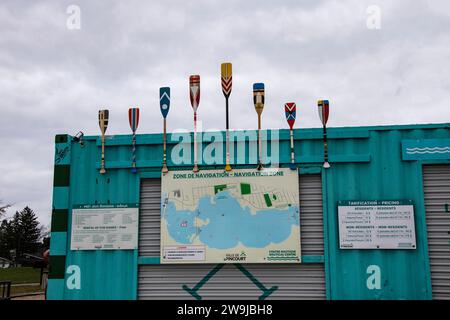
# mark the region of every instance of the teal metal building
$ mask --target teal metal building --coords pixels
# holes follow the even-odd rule
[[[50,257],[50,269],[47,295],[48,299],[335,299],[450,299],[450,123],[442,124],[328,128],[328,137],[330,169],[323,169],[323,144],[321,128],[295,130],[295,158],[299,177],[300,226],[302,249],[302,262],[298,264],[198,264],[174,265],[160,264],[160,216],[162,149],[162,134],[145,134],[137,136],[137,174],[131,173],[131,135],[108,136],[106,140],[106,174],[100,175],[101,141],[99,136],[85,136],[81,145],[69,135],[57,135],[55,141],[55,156]],[[341,249],[339,237],[338,202],[345,200],[410,200],[414,207],[416,249]],[[139,203],[139,221],[138,248],[131,250],[71,250],[72,208],[80,204],[112,204],[117,203]],[[277,130],[280,158],[279,167],[289,167],[290,160],[289,130]],[[246,151],[245,159],[232,158],[233,168],[255,168],[256,160]],[[193,165],[179,166],[174,164],[168,156],[169,170],[191,170]],[[223,169],[223,163],[208,165],[200,163],[200,170]],[[168,135],[168,155],[178,142]],[[242,144],[254,143],[250,138]],[[203,140],[204,147],[211,142]],[[268,136],[273,137],[269,129]]]

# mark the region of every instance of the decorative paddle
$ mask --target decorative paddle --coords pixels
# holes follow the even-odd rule
[[[168,114],[170,106],[170,88],[168,87],[161,87],[160,90],[160,108],[163,118],[163,162],[162,173],[165,174],[168,172],[166,157],[166,118]]]
[[[286,119],[290,128],[290,139],[291,159],[291,163],[290,168],[293,170],[297,169],[296,168],[295,162],[294,145],[294,139],[293,128],[296,118],[296,104],[292,102],[290,103],[286,103],[285,106],[285,113]]]
[[[198,75],[191,75],[189,79],[190,99],[191,105],[193,109],[194,113],[194,165],[193,172],[198,172],[199,170],[197,160],[197,110],[199,105],[200,97],[200,76]]]
[[[329,115],[329,101],[327,100],[319,100],[318,103],[318,109],[320,118],[323,125],[323,130],[324,150],[324,162],[323,166],[325,169],[330,168],[330,165],[328,161],[328,151],[327,136],[326,125]]]
[[[258,115],[258,161],[257,170],[261,170],[263,169],[262,160],[261,162],[262,154],[261,129],[261,117],[264,106],[265,94],[265,88],[264,83],[254,83],[253,86],[253,98],[255,109]]]
[[[105,166],[105,134],[107,129],[109,116],[109,110],[99,110],[98,116],[101,133],[102,150],[101,157],[101,165],[100,174],[102,174],[106,173]]]
[[[232,63],[221,63],[221,79],[222,91],[225,97],[226,103],[226,162],[225,171],[231,171],[232,169],[230,165],[229,141],[229,123],[228,100],[231,93],[232,87]]]
[[[136,131],[138,127],[139,121],[139,108],[129,108],[128,113],[129,122],[131,130],[132,130],[132,173],[136,173],[137,172],[136,163]]]

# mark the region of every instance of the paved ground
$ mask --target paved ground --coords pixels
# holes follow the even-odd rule
[[[20,297],[12,298],[12,300],[45,300],[45,296],[44,294],[40,294],[38,295],[32,295],[24,296]]]

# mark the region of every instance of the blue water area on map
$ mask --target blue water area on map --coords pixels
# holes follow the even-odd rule
[[[265,247],[271,243],[279,243],[290,237],[292,225],[299,226],[298,206],[291,206],[284,209],[274,209],[260,210],[252,214],[249,207],[242,207],[238,201],[228,191],[222,191],[213,196],[205,196],[200,199],[196,210],[176,210],[175,204],[169,201],[165,210],[164,215],[170,236],[177,242],[181,244],[190,244],[198,236],[201,242],[212,248],[222,249],[233,248],[240,242],[246,247],[259,248]],[[200,219],[204,224],[196,228],[195,218]]]

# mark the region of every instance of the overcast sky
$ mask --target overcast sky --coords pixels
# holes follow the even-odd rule
[[[8,216],[28,205],[37,212],[42,223],[49,225],[51,214],[54,144],[54,135],[60,133],[76,134],[80,129],[87,135],[99,135],[97,112],[103,106],[110,110],[109,134],[129,134],[127,108],[138,105],[142,110],[138,133],[161,132],[158,94],[159,86],[171,86],[172,100],[167,129],[192,128],[192,112],[188,96],[188,78],[190,74],[201,74],[201,97],[198,115],[205,129],[224,129],[224,101],[220,86],[220,62],[233,62],[233,89],[230,100],[230,127],[245,129],[255,128],[257,119],[252,100],[252,82],[264,82],[266,86],[266,102],[263,115],[263,126],[267,128],[287,128],[282,105],[292,100],[297,103],[297,128],[320,127],[316,101],[322,97],[330,100],[330,126],[347,126],[449,122],[450,72],[450,0],[426,0],[270,1],[94,1],[2,1],[0,8],[0,201],[15,204],[8,212]],[[80,29],[74,22],[73,10],[66,11],[71,4],[80,8]],[[382,15],[377,23],[377,7]]]

